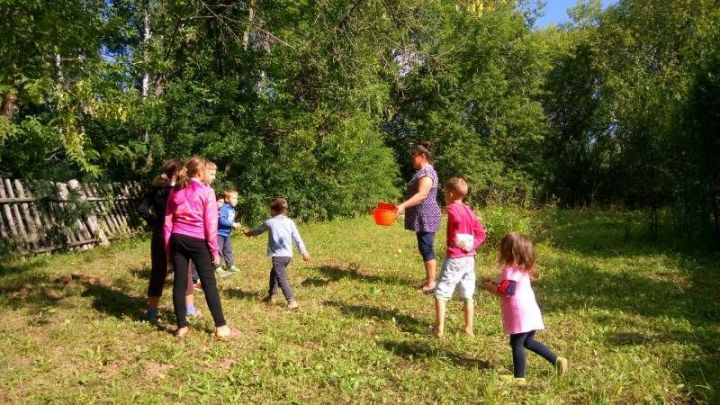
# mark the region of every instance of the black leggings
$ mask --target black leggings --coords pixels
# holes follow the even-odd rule
[[[186,269],[182,271],[175,271],[175,276],[173,290],[173,300],[174,308],[177,319],[178,328],[187,327],[185,293],[189,277],[188,267],[190,259],[195,264],[201,281],[205,297],[216,327],[224,326],[226,322],[224,318],[210,253],[206,240],[178,234],[172,234],[170,240],[170,246],[171,258],[175,269]]]
[[[512,349],[514,373],[514,377],[519,378],[524,378],[525,374],[525,370],[526,360],[524,348],[536,353],[554,365],[556,361],[557,357],[553,352],[541,343],[535,340],[534,339],[535,331],[510,335],[510,345]]]
[[[151,269],[148,290],[148,297],[161,297],[163,292],[164,286],[167,276],[167,257],[164,245],[163,231],[162,227],[154,227],[152,232],[151,245]],[[186,295],[191,295],[193,292],[193,286],[191,281],[189,280],[186,290]]]
[[[151,247],[151,270],[148,288],[148,297],[160,297],[163,291],[163,287],[167,276],[167,256],[165,251],[162,227],[161,228],[154,227],[152,232]]]

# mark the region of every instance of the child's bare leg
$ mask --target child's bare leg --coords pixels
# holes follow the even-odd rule
[[[447,303],[446,301],[440,298],[436,298],[435,300],[436,318],[436,322],[435,326],[433,330],[433,334],[437,337],[442,337],[444,333],[444,328],[445,318]]]
[[[471,336],[474,336],[474,304],[473,299],[465,299],[464,302],[464,308],[465,322],[464,333]]]
[[[426,274],[425,286],[431,289],[435,287],[436,281],[436,261],[437,260],[434,259],[424,262]]]

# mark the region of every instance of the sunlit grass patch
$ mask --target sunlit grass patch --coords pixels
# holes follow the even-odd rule
[[[263,304],[270,264],[265,255],[265,238],[246,239],[236,235],[233,240],[240,274],[219,281],[226,318],[243,332],[241,339],[220,343],[211,337],[213,325],[201,293],[195,299],[205,317],[192,321],[190,335],[179,341],[170,334],[174,326],[169,287],[161,300],[161,317],[157,326],[142,322],[149,269],[149,242],[143,239],[86,252],[41,256],[4,264],[0,274],[0,365],[6,370],[0,378],[0,399],[4,402],[80,402],[103,401],[152,403],[161,402],[422,402],[555,403],[716,402],[720,340],[717,265],[710,258],[682,254],[643,242],[634,226],[627,241],[623,217],[599,211],[527,211],[490,208],[479,212],[492,234],[476,259],[478,276],[496,276],[494,244],[506,230],[519,229],[536,239],[541,273],[534,285],[547,327],[537,338],[570,360],[570,371],[564,380],[556,380],[552,367],[536,356],[528,355],[528,387],[509,387],[498,376],[511,372],[512,364],[506,336],[502,335],[497,302],[491,295],[477,293],[475,338],[462,336],[462,302],[450,301],[445,338],[437,341],[428,332],[435,318],[432,298],[414,291],[424,275],[413,235],[398,225],[378,228],[366,217],[299,226],[314,260],[306,263],[297,256],[289,266],[290,280],[301,306],[299,312],[286,310],[282,297],[273,305]],[[439,233],[436,251],[443,252],[444,232]]]

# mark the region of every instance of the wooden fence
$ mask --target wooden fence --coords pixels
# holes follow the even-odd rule
[[[136,215],[135,210],[142,196],[143,186],[138,182],[115,183],[106,185],[92,184],[83,184],[75,180],[64,183],[36,182],[25,182],[20,180],[0,179],[0,254],[24,254],[62,249],[88,249],[98,245],[108,245],[110,241],[119,237],[132,235],[142,229],[142,223]]]

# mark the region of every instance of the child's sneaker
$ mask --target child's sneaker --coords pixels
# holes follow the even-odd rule
[[[290,309],[297,309],[299,306],[296,300],[292,299],[294,300],[289,301],[287,305],[287,308]]]
[[[227,277],[232,275],[233,273],[228,272],[222,269],[224,268],[220,267],[217,267],[215,270],[215,274],[217,278],[222,278]]]
[[[510,383],[514,385],[523,386],[527,385],[527,380],[523,377],[515,377],[512,375],[500,375],[500,379],[504,382]]]
[[[559,357],[556,358],[555,366],[558,377],[562,377],[567,371],[568,367],[568,361],[566,358],[557,356]]]
[[[231,266],[225,271],[231,273],[235,273],[239,272],[240,269],[233,265],[234,266]]]
[[[158,308],[148,308],[146,314],[146,319],[147,321],[152,323],[157,322],[158,316]]]

